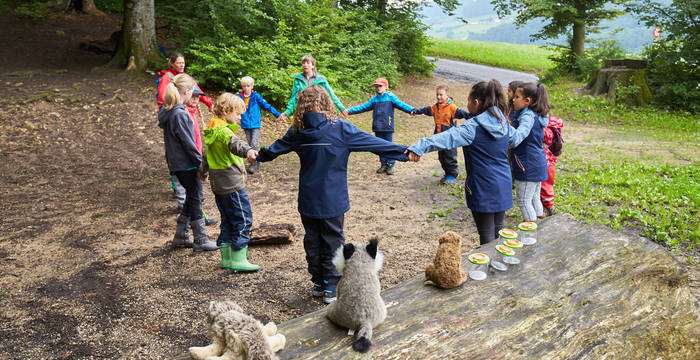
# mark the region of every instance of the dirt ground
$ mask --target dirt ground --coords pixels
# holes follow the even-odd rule
[[[189,249],[171,249],[169,244],[175,229],[176,204],[172,198],[160,129],[156,126],[153,76],[127,77],[119,71],[93,69],[108,62],[110,57],[79,50],[79,41],[106,39],[119,25],[119,19],[76,15],[54,15],[41,24],[30,24],[6,14],[0,14],[0,54],[1,112],[0,219],[0,359],[169,358],[206,341],[205,311],[211,299],[231,298],[259,320],[282,322],[322,308],[323,304],[310,296],[310,283],[301,242],[304,233],[296,207],[299,158],[292,154],[265,164],[248,181],[247,188],[252,204],[255,227],[261,224],[293,223],[298,229],[296,242],[290,245],[250,247],[250,259],[263,269],[252,274],[232,273],[219,268],[219,252],[195,254]],[[347,241],[365,242],[376,235],[386,260],[379,278],[384,289],[423,272],[435,253],[439,234],[452,229],[464,237],[463,253],[478,238],[468,210],[461,204],[460,185],[438,185],[442,172],[434,152],[416,164],[397,164],[395,176],[375,174],[379,159],[372,154],[351,154],[349,165],[350,210],[344,218]],[[423,106],[434,102],[434,85],[447,81],[458,104],[465,104],[467,85],[438,79],[408,79],[393,92],[412,105]],[[409,144],[432,133],[432,118],[398,113],[395,142]],[[287,126],[268,120],[263,131],[263,146],[285,132]],[[205,183],[205,211],[218,217],[212,193]],[[362,129],[371,131],[370,114],[350,118]],[[434,215],[439,209],[455,209],[442,218]],[[218,226],[208,227],[210,237],[217,238]]]

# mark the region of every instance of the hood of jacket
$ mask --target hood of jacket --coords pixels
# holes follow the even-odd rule
[[[506,117],[499,108],[495,107],[491,107],[491,108],[472,118],[476,122],[495,139],[499,139],[507,134],[508,128],[509,128],[506,122]],[[498,116],[491,115],[491,112],[492,112]]]
[[[168,72],[171,72],[173,75],[174,76],[178,75],[182,73],[187,73],[185,72],[178,72],[175,70],[171,68],[167,69],[169,70],[162,70],[157,73],[158,77],[162,77],[164,75]]]
[[[315,141],[324,136],[333,124],[324,115],[320,113],[310,112],[306,112],[303,116],[303,122],[304,128],[298,131],[302,138],[300,138],[301,142],[311,142]]]
[[[186,111],[185,106],[182,104],[177,104],[170,110],[166,110],[165,105],[162,106],[159,112],[159,113],[164,115],[158,117],[158,126],[161,128],[165,128],[165,126],[173,117],[175,113],[175,111],[173,110],[180,109]]]
[[[229,129],[235,134],[239,127],[239,125],[226,123],[228,124],[206,129],[203,131],[204,137],[204,141],[205,145],[210,145],[217,141],[224,141],[227,145],[230,138],[230,133],[224,129]]]

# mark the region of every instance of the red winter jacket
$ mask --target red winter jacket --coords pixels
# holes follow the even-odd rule
[[[163,96],[167,85],[171,82],[171,77],[166,75],[169,71],[173,76],[186,72],[178,72],[170,67],[168,70],[162,70],[157,74],[160,79],[158,83],[158,87],[157,92],[158,96],[157,99],[158,109],[163,105]],[[210,110],[213,104],[211,98],[204,96],[200,96],[199,102],[204,103]]]
[[[558,159],[549,149],[553,139],[553,134],[551,128],[556,128],[563,129],[563,123],[560,118],[550,115],[549,122],[548,126],[543,129],[543,147],[545,151],[546,158],[548,166],[557,164]]]

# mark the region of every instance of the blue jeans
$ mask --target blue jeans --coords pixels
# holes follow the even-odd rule
[[[245,188],[226,195],[215,195],[215,200],[221,216],[220,230],[220,234],[217,240],[217,246],[221,246],[221,244],[230,244],[233,251],[237,251],[247,246],[250,240],[250,232],[252,225],[252,212],[249,200]]]
[[[393,142],[393,132],[375,132],[375,136],[390,142]],[[381,164],[386,164],[390,166],[394,166],[395,160],[386,158],[382,156],[380,156],[380,160]]]

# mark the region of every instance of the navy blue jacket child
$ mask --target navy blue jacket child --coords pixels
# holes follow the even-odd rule
[[[394,94],[387,90],[386,92],[382,94],[376,93],[369,101],[364,104],[353,107],[347,110],[351,116],[352,115],[372,110],[373,114],[372,131],[375,132],[395,132],[394,109],[395,107],[409,114],[414,108],[403,102]]]
[[[300,159],[298,209],[301,215],[317,219],[337,217],[350,210],[347,180],[347,164],[350,152],[367,151],[401,161],[407,161],[408,157],[403,152],[407,147],[389,142],[362,131],[349,122],[339,119],[332,122],[319,113],[308,112],[303,115],[304,128],[297,131],[291,128],[282,138],[277,140],[268,148],[264,147],[260,150],[257,161],[265,162],[292,151],[296,152]]]
[[[532,181],[537,182],[546,181],[548,177],[546,158],[543,147],[543,134],[544,128],[549,124],[549,117],[542,117],[529,108],[525,108],[519,112],[516,112],[511,120],[511,130],[513,134],[510,140],[510,144],[513,148],[511,152],[513,164],[512,168],[513,178],[520,181]]]

